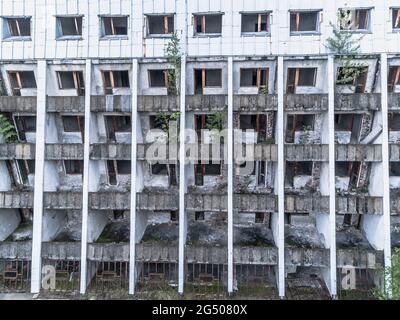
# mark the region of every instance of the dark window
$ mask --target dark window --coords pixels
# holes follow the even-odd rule
[[[131,174],[131,161],[129,160],[117,160],[116,162],[117,166],[117,170],[118,174],[122,175],[126,175]]]
[[[109,182],[112,186],[117,184],[117,180],[116,176],[119,175],[129,175],[131,172],[131,161],[129,160],[108,160],[107,163],[107,168],[108,172]]]
[[[205,220],[205,216],[204,211],[199,211],[195,212],[195,220],[198,221],[203,221]]]
[[[76,89],[79,95],[83,95],[84,93],[84,83],[83,72],[81,71],[58,71],[57,74],[58,83],[60,91],[61,90],[72,89]]]
[[[255,223],[264,223],[264,213],[256,213],[255,216]]]
[[[400,8],[393,8],[392,11],[392,25],[393,29],[400,29]]]
[[[390,176],[400,176],[400,162],[398,161],[394,162],[390,162],[389,165]]]
[[[341,17],[341,22],[340,29],[343,30],[353,31],[368,30],[370,29],[370,9],[339,9],[339,13]]]
[[[111,140],[115,140],[116,138],[115,133],[118,132],[130,132],[131,130],[131,120],[130,116],[105,116],[107,135],[108,133],[108,139]]]
[[[12,71],[8,72],[13,95],[20,95],[20,90],[26,88],[37,88],[36,83],[35,76],[33,71]]]
[[[241,114],[240,117],[240,129],[245,130],[253,130],[258,133],[258,141],[261,141],[265,140],[266,136],[266,129],[267,125],[266,120],[266,115],[264,114]]]
[[[291,12],[290,15],[290,31],[293,32],[317,32],[318,30],[318,20],[319,11],[306,11],[304,12]]]
[[[293,143],[294,139],[295,131],[313,131],[314,129],[315,114],[289,114],[288,116],[287,114],[286,133],[286,142],[289,143]]]
[[[296,93],[296,90],[297,86],[315,86],[317,70],[317,68],[288,68],[287,91],[287,93]]]
[[[167,175],[168,173],[167,165],[165,164],[153,164],[155,165],[151,165],[151,171],[152,175]]]
[[[66,132],[84,132],[84,117],[82,116],[62,116],[63,125],[65,133]]]
[[[149,70],[149,83],[150,87],[167,87],[167,71],[165,70]]]
[[[116,88],[129,88],[130,86],[129,77],[129,73],[126,69],[122,71],[104,71],[102,72],[103,76],[103,82],[104,90],[105,94],[113,94],[113,89]]]
[[[127,35],[128,27],[128,17],[124,16],[125,17],[102,17],[102,36],[110,36]]]
[[[5,23],[4,38],[17,37],[27,37],[31,36],[31,17],[21,17],[19,18],[3,18],[5,19]]]
[[[194,168],[195,172],[195,184],[198,185],[203,185],[204,181],[204,176],[207,175],[221,175],[221,164],[205,164],[197,163],[199,164],[195,164]]]
[[[77,16],[75,17],[57,17],[57,37],[72,36],[81,36],[82,34],[82,20],[83,20],[82,16]]]
[[[220,69],[195,69],[194,72],[195,94],[202,94],[205,87],[221,87],[222,85],[222,70]]]
[[[221,34],[222,30],[222,14],[209,14],[205,15],[194,15],[194,33],[195,35],[204,34]]]
[[[400,131],[400,113],[396,113],[392,112],[388,114],[388,122],[389,130],[394,131]]]
[[[116,220],[120,220],[125,219],[125,210],[113,210],[114,219]]]
[[[34,174],[35,172],[35,161],[33,160],[17,160],[18,169],[19,171],[20,177],[23,183],[26,184],[29,182],[28,179],[28,175],[30,174]]]
[[[310,176],[312,175],[312,171],[313,163],[314,162],[310,161],[292,162],[288,161],[287,163],[288,173],[292,173],[293,176],[299,176],[301,175]]]
[[[64,165],[66,174],[82,174],[83,172],[83,161],[81,160],[64,160]]]
[[[242,17],[241,24],[241,32],[244,33],[265,32],[269,32],[270,18],[270,14],[268,13],[242,13],[241,16]]]
[[[393,92],[394,91],[394,87],[400,85],[400,66],[391,66],[390,68],[389,66],[388,85],[388,90],[389,92]]]
[[[205,164],[205,175],[220,175],[221,173],[221,164]]]
[[[352,85],[356,87],[355,89],[355,93],[364,93],[368,74],[368,67],[364,67],[356,68],[357,72],[353,74],[348,74],[348,71],[346,71],[346,68],[340,67],[339,66],[336,84],[339,85]]]
[[[108,172],[109,182],[111,185],[116,185],[117,183],[116,175],[117,173],[116,168],[115,161],[111,160],[108,160],[107,163],[107,168]]]
[[[243,68],[241,69],[240,70],[240,86],[243,87],[263,87],[268,88],[268,84],[269,70],[268,68]]]
[[[174,30],[174,16],[168,15],[150,15],[148,16],[147,17],[147,29],[148,35],[163,35],[172,34]]]
[[[170,221],[173,222],[177,222],[178,220],[178,212],[176,211],[170,211]]]

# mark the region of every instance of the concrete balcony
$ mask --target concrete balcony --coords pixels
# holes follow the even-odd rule
[[[278,104],[277,95],[267,94],[260,94],[256,95],[233,95],[233,110],[236,111],[259,112],[272,111],[276,111],[278,108]]]
[[[278,261],[278,249],[274,247],[242,247],[234,246],[233,252],[234,260],[235,264],[268,265],[277,265]]]
[[[136,261],[141,262],[163,262],[178,263],[178,245],[167,245],[160,243],[140,243],[136,245]]]
[[[186,111],[208,111],[210,112],[223,111],[227,105],[228,101],[228,95],[186,95]]]
[[[35,157],[35,145],[30,143],[23,143],[11,144],[1,143],[0,146],[0,160],[24,159],[28,160],[36,158]]]
[[[45,159],[48,160],[82,160],[84,151],[83,150],[83,144],[46,144],[45,147],[45,155],[46,155]]]
[[[81,256],[81,242],[42,242],[42,250],[41,255],[42,259],[57,260],[80,260]]]
[[[241,212],[275,212],[277,209],[277,197],[273,194],[245,194],[235,194],[233,198],[234,203],[233,204],[234,208]]]
[[[227,211],[227,197],[226,193],[222,194],[194,193],[192,192],[187,194],[185,198],[186,202],[186,210],[209,211]]]
[[[227,264],[227,247],[207,246],[195,246],[187,245],[185,255],[186,253],[186,263],[204,263],[223,264]]]
[[[278,145],[274,144],[269,144],[259,143],[255,145],[254,156],[254,160],[259,161],[272,161],[277,162],[278,160]]]
[[[101,243],[89,243],[88,246],[87,256],[89,260],[94,261],[108,262],[115,261],[124,261],[129,262],[129,243],[111,243],[105,244]]]
[[[389,93],[388,96],[388,107],[389,111],[399,111],[400,109],[400,93]]]
[[[336,214],[374,214],[379,215],[383,214],[383,197],[364,196],[360,195],[354,196],[355,195],[342,196],[336,195]]]
[[[145,192],[140,192],[142,193],[137,193],[137,209],[142,210],[165,210],[167,211],[178,210],[179,206],[179,197],[178,193],[166,193],[168,192],[161,193],[153,192],[149,193]]]
[[[22,208],[33,208],[33,192],[13,191],[8,191],[6,192],[0,192],[0,208],[13,208],[17,209]]]
[[[126,144],[108,143],[106,144],[92,144],[90,147],[90,158],[93,160],[111,159],[116,160],[131,160],[131,144]]]
[[[335,144],[335,161],[354,161],[375,162],[382,161],[382,145],[364,144],[358,144],[354,145],[346,144]]]
[[[30,241],[24,241],[22,242],[0,242],[0,259],[24,259],[29,260],[31,259],[32,249],[32,242]]]
[[[389,147],[389,161],[400,161],[400,145],[398,144],[390,144]]]
[[[46,102],[47,106],[46,107],[47,112],[62,112],[81,113],[85,113],[85,96],[48,96]]]
[[[398,191],[392,190],[390,193],[390,200],[391,214],[396,215],[400,215],[400,195]]]
[[[89,208],[97,210],[130,210],[130,192],[128,191],[126,192],[97,192],[89,193]]]
[[[78,192],[56,191],[58,192],[45,192],[43,197],[44,208],[49,209],[61,209],[65,210],[72,209],[82,209],[82,193]]]
[[[293,266],[316,267],[329,267],[330,263],[329,264],[330,259],[329,258],[330,254],[329,249],[319,248],[307,248],[293,247],[285,246],[285,266]]]
[[[143,95],[138,97],[138,105],[137,107],[139,112],[175,112],[180,111],[180,97],[178,96],[163,95],[158,96],[150,95]]]
[[[292,213],[300,213],[304,212],[313,213],[329,213],[329,196],[322,196],[318,194],[314,195],[310,195],[285,195],[285,212]]]
[[[359,93],[345,94],[341,94],[335,93],[335,111],[372,111],[381,110],[381,93]]]
[[[338,248],[336,252],[337,260],[337,267],[340,268],[351,266],[362,269],[375,269],[378,265],[383,265],[384,260],[383,251],[367,250],[360,250],[356,248],[352,249],[342,249]]]
[[[285,159],[288,161],[328,161],[328,145],[320,145],[314,144],[316,145],[285,144]]]
[[[284,107],[285,111],[310,111],[317,112],[324,111],[328,110],[328,94],[285,94],[284,97]]]
[[[32,113],[36,113],[37,107],[37,98],[34,96],[0,96],[0,112],[11,112]]]
[[[130,95],[109,95],[105,96],[91,96],[91,104],[90,108],[92,112],[131,112],[132,109],[131,106],[132,99]]]

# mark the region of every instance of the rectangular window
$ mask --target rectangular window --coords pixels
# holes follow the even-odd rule
[[[35,75],[33,71],[9,71],[8,73],[11,87],[13,96],[17,96],[21,95],[21,89],[33,89],[37,87],[35,77]]]
[[[288,162],[288,164],[291,168],[293,171],[293,175],[296,176],[304,175],[307,176],[311,176],[312,174],[313,162],[311,161],[302,161],[300,162]]]
[[[222,69],[194,69],[194,75],[195,93],[198,94],[203,94],[203,89],[207,87],[222,87]]]
[[[149,86],[152,87],[167,87],[168,82],[167,71],[165,70],[150,70],[148,71],[149,75]]]
[[[31,35],[31,17],[21,17],[15,18],[7,17],[9,18],[4,18],[3,31],[4,29],[3,35],[3,39],[14,38],[26,37],[30,37]]]
[[[400,176],[400,162],[398,161],[394,161],[396,162],[390,162],[389,164],[389,168],[390,176]]]
[[[62,116],[62,120],[63,124],[64,132],[81,132],[83,138],[84,134],[84,124],[85,124],[83,116]]]
[[[172,15],[148,15],[146,16],[147,24],[147,35],[150,36],[171,35],[174,31],[174,16]]]
[[[368,67],[362,67],[355,69],[358,72],[349,74],[347,69],[343,67],[339,67],[338,72],[336,84],[339,85],[350,85],[355,86],[355,93],[364,93],[368,74]]]
[[[269,68],[241,68],[240,71],[240,86],[243,87],[259,87],[257,88],[263,87],[267,89],[268,89]]]
[[[312,33],[319,32],[319,26],[318,28],[319,18],[319,11],[301,11],[297,12],[290,12],[290,33]]]
[[[392,11],[392,24],[393,30],[398,31],[400,30],[400,8],[393,8]]]
[[[61,17],[56,17],[57,29],[57,38],[59,39],[63,37],[79,37],[79,39],[82,35],[82,25],[83,17],[81,16],[59,16]]]
[[[318,68],[288,68],[287,85],[287,93],[291,93],[292,94],[296,93],[296,88],[299,86],[315,86],[316,81],[317,69]]]
[[[221,35],[222,31],[222,14],[207,14],[203,15],[199,14],[195,14],[194,16],[193,14],[194,35]]]
[[[370,31],[370,15],[371,9],[340,9],[339,12],[341,18],[340,29],[348,31]]]
[[[36,132],[36,116],[24,116],[16,115],[13,117],[16,129],[18,135],[19,141],[26,142],[26,133],[32,133]]]
[[[84,81],[83,72],[81,71],[58,71],[57,74],[58,83],[59,87],[60,90],[75,89],[80,96],[84,95]]]
[[[130,132],[131,130],[131,120],[130,116],[112,116],[108,115],[106,116],[105,117],[106,127],[108,138],[109,139],[115,141],[115,133],[118,132]]]
[[[388,84],[388,90],[389,92],[393,92],[395,86],[399,86],[400,84],[400,66],[391,66],[389,67]]]
[[[128,17],[126,16],[110,16],[108,17],[101,17],[102,34],[102,37],[113,36],[127,36],[128,34]]]
[[[400,113],[389,112],[388,115],[388,122],[389,130],[392,131],[400,131]]]
[[[264,114],[241,114],[240,117],[240,129],[245,130],[253,130],[258,133],[258,142],[263,141],[265,140],[266,136],[266,130],[267,126],[266,119],[266,115]]]
[[[196,163],[194,167],[195,173],[195,184],[200,186],[204,184],[204,177],[205,175],[216,176],[221,175],[221,164],[201,164],[200,161],[197,165]]]
[[[33,160],[17,160],[17,164],[18,168],[19,176],[21,180],[24,184],[27,184],[29,182],[28,177],[30,174],[34,174],[35,172],[35,161]]]
[[[270,13],[242,13],[241,16],[241,32],[244,33],[268,33],[270,30]]]
[[[64,166],[66,174],[77,175],[81,175],[83,172],[83,161],[81,160],[64,160]]]
[[[106,95],[113,94],[115,88],[129,88],[130,86],[129,77],[129,73],[126,69],[122,71],[102,71],[103,82],[103,86],[104,92]]]
[[[108,172],[109,182],[112,186],[117,184],[117,180],[116,176],[119,175],[127,175],[131,174],[131,161],[129,160],[108,160],[107,163],[107,168]]]
[[[314,127],[315,115],[311,114],[288,114],[287,116],[286,129],[286,142],[289,143],[293,143],[294,141],[295,132],[298,131],[313,131]]]
[[[204,211],[196,211],[195,214],[195,221],[203,221],[205,220],[205,216]]]
[[[154,175],[167,175],[168,173],[167,165],[165,164],[153,164],[155,165],[151,165],[151,174]]]

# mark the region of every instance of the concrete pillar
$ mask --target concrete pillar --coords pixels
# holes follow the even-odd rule
[[[278,248],[278,293],[281,298],[285,297],[285,264],[284,259],[285,251],[284,244],[285,246],[284,235],[284,221],[285,203],[284,199],[285,195],[284,190],[285,165],[284,152],[284,61],[282,56],[278,56],[277,75],[278,102],[277,123],[277,132],[278,154],[278,182],[277,184],[278,188],[277,192],[278,196],[278,243],[276,244]]]
[[[228,213],[227,211],[228,219],[228,233],[227,231],[228,244],[228,293],[233,293],[233,225],[233,158],[233,91],[233,58],[228,56],[228,132],[227,136],[228,152],[227,162],[228,166],[227,177],[227,189],[228,195],[227,199],[228,203],[227,205]]]
[[[45,60],[39,60],[37,64],[37,102],[36,125],[35,161],[35,171],[34,194],[33,217],[32,255],[31,276],[31,293],[39,293],[41,285],[41,253],[42,231],[43,207],[44,168],[45,148],[45,135],[46,113],[46,78],[47,64]]]
[[[180,120],[179,143],[179,243],[178,254],[179,258],[178,267],[178,293],[183,295],[184,291],[185,273],[184,275],[185,265],[185,250],[187,227],[187,219],[185,207],[185,194],[186,190],[185,175],[185,133],[186,121],[185,117],[186,91],[186,54],[183,54],[181,62],[180,96]]]
[[[330,251],[330,285],[328,286],[333,297],[337,295],[336,252],[336,204],[335,175],[335,123],[334,125],[335,107],[334,95],[335,85],[334,56],[330,55],[328,58],[328,132],[329,154],[329,227],[328,243]]]
[[[132,65],[132,85],[131,104],[132,110],[131,125],[131,135],[132,139],[131,144],[131,177],[130,222],[130,245],[129,268],[129,294],[135,294],[136,272],[136,257],[135,253],[136,245],[136,184],[137,156],[137,137],[136,124],[138,120],[137,104],[138,88],[138,60],[134,58]]]
[[[391,267],[391,244],[390,221],[390,198],[389,175],[389,146],[388,137],[389,133],[388,124],[388,91],[387,87],[388,79],[388,67],[387,54],[382,52],[380,59],[381,59],[381,68],[380,72],[381,76],[381,95],[382,117],[382,176],[383,198],[383,226],[384,248],[384,261],[385,267]]]
[[[85,80],[85,121],[84,144],[84,155],[83,159],[84,163],[82,192],[82,222],[81,245],[81,258],[80,293],[83,294],[86,292],[87,284],[87,254],[88,232],[88,220],[89,198],[89,181],[90,141],[90,122],[91,112],[90,108],[91,94],[91,78],[92,64],[90,59],[86,59]]]

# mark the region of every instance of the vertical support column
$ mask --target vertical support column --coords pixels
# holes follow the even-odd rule
[[[382,117],[382,169],[383,205],[384,251],[384,261],[385,267],[391,267],[391,250],[390,215],[390,198],[389,175],[389,147],[388,136],[389,132],[388,127],[388,91],[387,87],[388,81],[388,69],[387,54],[382,52],[380,59],[381,59],[381,68],[380,72],[381,76],[381,95]]]
[[[334,123],[335,107],[334,93],[335,86],[334,56],[330,55],[328,58],[328,132],[329,154],[329,238],[328,242],[330,250],[330,293],[334,298],[337,294],[336,253],[336,198],[335,181],[335,127]]]
[[[179,143],[179,245],[178,279],[178,294],[184,294],[185,272],[185,250],[187,227],[187,221],[185,206],[185,194],[186,190],[185,171],[185,135],[186,119],[185,115],[186,95],[186,54],[184,53],[181,58],[180,91],[180,120]]]
[[[32,252],[31,279],[31,293],[39,293],[41,285],[41,255],[42,233],[43,201],[45,146],[46,104],[46,74],[47,64],[45,60],[39,60],[37,64],[37,102],[36,125],[35,161],[34,199],[33,218]]]
[[[83,294],[86,292],[87,284],[87,254],[88,232],[88,221],[89,199],[89,170],[90,138],[90,132],[91,128],[90,124],[91,112],[90,106],[91,98],[91,78],[92,64],[90,59],[86,59],[85,78],[85,120],[84,143],[84,167],[83,171],[82,202],[82,221],[81,244],[81,263],[80,286],[80,293]]]
[[[281,298],[285,298],[285,263],[284,259],[285,255],[284,240],[284,220],[285,204],[284,181],[285,174],[284,172],[285,168],[284,149],[284,61],[282,56],[278,56],[277,77],[278,101],[277,124],[277,129],[278,137],[277,135],[278,149],[278,201],[278,244],[277,242],[278,250],[278,291]]]
[[[130,208],[130,245],[129,268],[129,294],[135,294],[136,274],[136,205],[136,194],[137,150],[137,126],[136,126],[138,118],[137,109],[138,83],[138,60],[134,59],[132,63],[132,79],[131,106],[132,110],[131,131],[131,183]]]
[[[234,145],[233,136],[233,58],[231,55],[228,59],[228,132],[227,136],[228,152],[227,162],[228,166],[227,177],[227,189],[228,195],[227,200],[228,230],[227,234],[228,242],[228,293],[233,293],[233,278],[234,274],[233,269],[233,167],[234,163],[233,158],[233,143]]]

